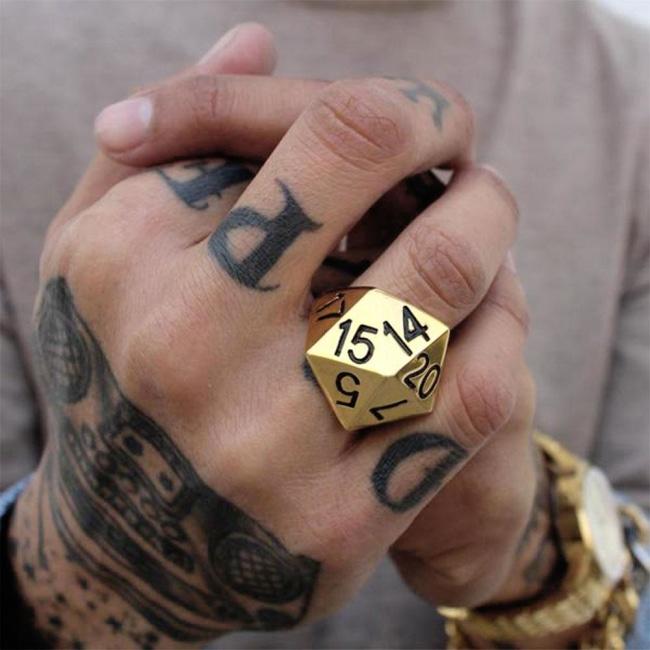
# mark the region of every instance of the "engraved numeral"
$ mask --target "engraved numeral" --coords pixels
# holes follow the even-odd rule
[[[343,395],[348,396],[350,399],[346,402],[339,400],[335,401],[337,405],[354,408],[357,402],[359,395],[359,390],[347,390],[343,385],[343,381],[348,378],[351,380],[354,385],[359,386],[361,382],[357,376],[349,372],[342,372],[337,375],[335,382],[337,390]]]
[[[408,402],[408,400],[404,399],[397,402],[387,404],[370,408],[369,411],[377,420],[381,421],[385,419],[381,412],[381,411],[398,407],[399,406]]]
[[[432,364],[428,355],[423,352],[416,357],[421,362],[418,366],[403,376],[403,383],[412,390],[416,390],[419,398],[423,400],[427,398],[432,394],[436,387],[440,377],[441,367],[437,362]],[[419,379],[416,385],[413,380]]]
[[[406,304],[403,308],[403,321],[404,337],[407,342],[412,341],[415,337],[422,336],[427,342],[431,339],[427,333],[428,326],[422,325],[411,311]]]
[[[344,345],[352,323],[351,318],[341,322],[338,327],[342,330],[336,349],[334,353],[337,357],[341,355]]]
[[[412,349],[406,344],[421,335],[427,342],[431,339],[427,333],[428,326],[420,323],[406,304],[402,309],[403,317],[403,338],[399,335],[388,321],[383,322],[383,331],[384,335],[391,335],[400,347],[408,356],[412,356]]]
[[[348,357],[355,363],[360,365],[369,362],[373,355],[375,350],[374,342],[366,335],[370,334],[374,335],[379,332],[376,328],[361,323],[358,327],[351,341],[352,346],[361,346],[366,352],[361,357],[352,349],[348,350]],[[344,348],[352,323],[351,318],[339,323],[339,327],[342,331],[341,335],[334,353],[336,356],[340,356]]]
[[[383,331],[384,335],[391,335],[401,348],[408,356],[412,356],[412,351],[410,347],[404,341],[394,329],[388,321],[383,322],[384,327]]]

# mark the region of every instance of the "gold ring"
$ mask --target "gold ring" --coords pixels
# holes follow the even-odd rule
[[[316,299],[310,311],[306,353],[306,358],[319,385],[342,426],[349,431],[385,423],[431,412],[441,377],[450,331],[447,325],[416,307],[379,289],[367,287],[353,287],[329,292]]]

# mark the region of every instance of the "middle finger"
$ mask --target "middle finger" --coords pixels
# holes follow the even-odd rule
[[[426,209],[410,224],[384,253],[354,284],[361,286],[376,286],[401,298],[434,315],[450,327],[456,326],[476,308],[487,292],[515,238],[518,210],[514,199],[499,177],[486,167],[476,167],[458,172],[442,197]]]
[[[335,83],[326,88],[294,124],[232,210],[207,241],[212,261],[223,272],[216,276],[219,284],[230,281],[247,290],[241,297],[258,311],[261,292],[276,291],[275,310],[302,306],[312,275],[328,253],[383,193],[405,177],[431,167],[443,165],[457,166],[465,163],[471,152],[471,117],[464,103],[445,88],[421,82],[378,79]]]

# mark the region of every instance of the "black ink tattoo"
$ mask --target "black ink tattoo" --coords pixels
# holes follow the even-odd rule
[[[30,580],[34,580],[35,578],[35,572],[34,568],[32,564],[28,562],[25,562],[22,567],[24,572],[26,575]]]
[[[317,380],[313,371],[310,365],[305,358],[302,363],[302,369],[304,378],[315,386],[319,387]]]
[[[232,210],[209,239],[209,249],[221,267],[237,282],[247,287],[261,291],[268,291],[277,289],[279,285],[260,285],[261,281],[274,266],[283,254],[302,233],[317,231],[322,225],[312,220],[307,216],[286,185],[278,180],[286,204],[275,218],[269,219],[254,209],[246,207],[240,207]],[[256,229],[264,233],[264,239],[244,259],[238,260],[232,253],[229,240],[231,231],[242,229]]]
[[[105,620],[105,624],[115,633],[121,631],[122,627],[121,622],[114,617],[110,616]]]
[[[67,404],[78,402],[86,395],[90,380],[90,354],[86,342],[72,322],[74,318],[70,305],[62,297],[54,294],[64,290],[63,285],[52,285],[47,301],[57,303],[61,308],[44,310],[38,324],[38,339],[42,370],[51,395],[57,400]]]
[[[253,172],[241,163],[228,161],[224,162],[210,163],[206,161],[198,161],[185,164],[181,168],[189,170],[197,170],[198,174],[188,179],[178,179],[171,176],[160,167],[156,170],[172,190],[188,207],[198,210],[206,210],[209,205],[209,197],[214,196],[220,199],[223,192],[228,188],[251,180],[254,176]]]
[[[412,86],[406,89],[401,89],[401,92],[411,101],[418,104],[421,98],[429,99],[433,105],[432,116],[435,126],[442,131],[444,112],[450,104],[448,100],[437,90],[431,86],[419,80],[411,80]]]
[[[46,285],[38,315],[37,346],[60,423],[57,449],[48,454],[45,464],[46,492],[54,524],[71,561],[121,597],[157,631],[184,642],[210,639],[229,629],[267,629],[293,626],[305,616],[319,571],[319,563],[308,557],[291,554],[280,541],[244,512],[206,485],[167,433],[158,424],[135,406],[121,391],[101,347],[76,309],[66,280],[57,277]],[[105,621],[117,633],[120,620],[114,617]],[[89,581],[80,576],[79,585],[87,591]]]
[[[395,512],[404,512],[417,505],[433,490],[437,489],[467,456],[467,451],[452,439],[437,433],[414,433],[397,440],[388,447],[379,460],[372,475],[372,482],[376,496],[380,502]],[[412,471],[417,464],[413,459],[428,452],[436,454],[433,462],[427,462],[421,466],[424,470],[424,476],[417,476],[419,482],[401,496],[391,495],[391,482],[397,472],[406,466]]]

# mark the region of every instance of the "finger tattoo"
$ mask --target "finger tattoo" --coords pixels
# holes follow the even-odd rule
[[[432,118],[434,123],[438,130],[442,130],[445,110],[449,107],[450,103],[441,93],[430,85],[418,80],[410,80],[411,87],[400,90],[405,97],[414,103],[418,103],[422,100],[431,102],[432,106]]]
[[[200,160],[181,165],[179,169],[196,171],[197,173],[188,177],[186,173],[178,174],[179,165],[173,166],[174,174],[168,173],[173,170],[160,168],[155,170],[164,180],[177,197],[183,201],[188,207],[197,210],[206,210],[209,206],[209,198],[213,196],[219,198],[227,188],[252,180],[254,173],[242,163],[231,161],[216,161]]]
[[[375,494],[381,503],[396,512],[404,512],[416,506],[433,491],[439,489],[457,467],[467,456],[467,451],[451,438],[437,433],[414,433],[405,436],[392,443],[383,453],[374,470],[371,479]]]
[[[261,284],[262,280],[277,263],[285,252],[301,234],[318,230],[322,224],[310,219],[300,205],[287,185],[278,179],[277,181],[284,198],[284,206],[274,218],[268,218],[253,208],[243,206],[233,209],[219,225],[209,240],[209,250],[221,268],[240,284],[259,291],[271,291],[278,288],[279,284]],[[241,260],[233,252],[231,244],[231,233],[241,229],[257,229],[265,235],[260,243]]]

